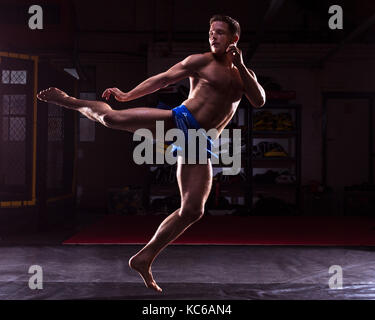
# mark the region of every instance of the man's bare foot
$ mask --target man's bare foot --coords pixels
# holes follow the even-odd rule
[[[153,289],[158,292],[162,292],[162,290],[157,284],[153,278],[152,274],[151,269],[147,262],[141,257],[137,255],[135,255],[129,259],[129,267],[138,272],[141,276],[147,288]]]
[[[60,105],[69,108],[74,109],[69,105],[68,101],[69,95],[59,89],[52,87],[38,93],[37,96],[38,99],[45,102],[48,102]]]

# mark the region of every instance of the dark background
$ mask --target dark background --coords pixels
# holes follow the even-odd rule
[[[238,45],[243,51],[245,64],[255,71],[261,84],[269,91],[289,91],[295,93],[295,98],[287,101],[272,101],[272,103],[298,105],[300,111],[299,148],[294,156],[299,158],[300,170],[298,191],[251,189],[254,205],[262,196],[274,198],[259,214],[278,215],[282,214],[311,215],[371,215],[374,207],[374,133],[375,41],[375,6],[373,1],[299,1],[295,0],[263,1],[180,1],[174,0],[100,1],[1,1],[0,6],[0,51],[22,53],[38,56],[40,64],[51,66],[56,70],[75,69],[81,79],[75,83],[77,97],[82,93],[95,93],[98,100],[107,87],[118,87],[124,91],[129,90],[150,76],[167,69],[190,54],[209,51],[208,38],[209,19],[213,14],[222,13],[239,20],[242,32]],[[98,124],[90,125],[78,118],[76,167],[72,197],[66,202],[54,202],[54,206],[70,211],[75,207],[80,212],[100,214],[109,213],[109,192],[127,187],[150,188],[149,167],[135,165],[132,159],[133,142],[131,134],[106,128]],[[28,6],[38,4],[44,8],[44,30],[30,30],[28,26]],[[342,5],[344,19],[343,30],[331,30],[328,26],[328,7],[335,4]],[[116,108],[155,106],[160,100],[160,94],[156,93],[122,105],[112,100],[110,105]],[[33,211],[40,218],[40,212],[48,220],[48,206],[41,204],[46,198],[38,201]],[[48,71],[40,71],[40,90],[50,85]],[[290,210],[275,202],[277,197],[293,206]],[[95,132],[90,131],[88,142],[82,135],[95,128]],[[217,205],[213,209],[230,209],[225,201],[224,208]],[[266,172],[257,168],[253,174]],[[8,209],[0,208],[4,215]],[[242,192],[249,192],[245,185]],[[18,213],[27,209],[20,207]]]

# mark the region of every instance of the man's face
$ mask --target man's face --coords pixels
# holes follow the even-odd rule
[[[211,24],[209,32],[209,40],[211,51],[212,52],[219,55],[224,54],[225,54],[227,48],[230,44],[234,43],[234,37],[231,32],[230,33],[229,27],[226,22],[219,21],[215,21]]]

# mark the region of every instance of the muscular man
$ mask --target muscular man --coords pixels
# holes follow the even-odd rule
[[[147,79],[129,92],[123,92],[116,88],[109,88],[104,91],[102,97],[108,100],[112,94],[118,101],[126,102],[154,92],[162,88],[186,78],[190,78],[190,92],[188,98],[178,107],[173,110],[163,110],[152,108],[137,108],[122,110],[113,110],[106,102],[81,100],[70,96],[58,89],[52,88],[42,91],[37,95],[40,100],[57,104],[67,108],[77,110],[90,119],[99,122],[108,127],[133,132],[141,128],[147,128],[155,134],[156,121],[164,121],[165,131],[180,126],[179,116],[182,110],[195,123],[207,131],[212,128],[217,129],[219,135],[235,113],[243,94],[247,97],[251,104],[256,108],[262,107],[265,102],[265,94],[263,89],[257,81],[255,74],[244,65],[241,50],[236,46],[240,36],[240,27],[237,21],[227,16],[215,15],[210,20],[209,38],[210,52],[191,55],[168,70]],[[161,250],[183,233],[188,227],[201,218],[204,212],[204,207],[210,191],[212,182],[212,167],[210,159],[206,164],[186,164],[178,159],[177,166],[177,177],[181,198],[181,206],[163,221],[150,241],[136,254],[129,261],[129,266],[141,275],[147,287],[158,291],[162,291],[153,278],[151,268],[152,263]],[[189,126],[189,121],[185,125]]]

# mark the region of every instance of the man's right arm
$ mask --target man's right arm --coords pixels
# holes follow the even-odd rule
[[[203,54],[197,54],[189,56],[182,61],[178,63],[165,72],[158,74],[147,79],[130,91],[126,93],[121,92],[116,95],[112,90],[116,88],[106,89],[102,96],[108,100],[111,93],[115,95],[116,99],[123,102],[130,101],[154,92],[169,85],[189,77],[193,75],[207,62],[207,57]]]

